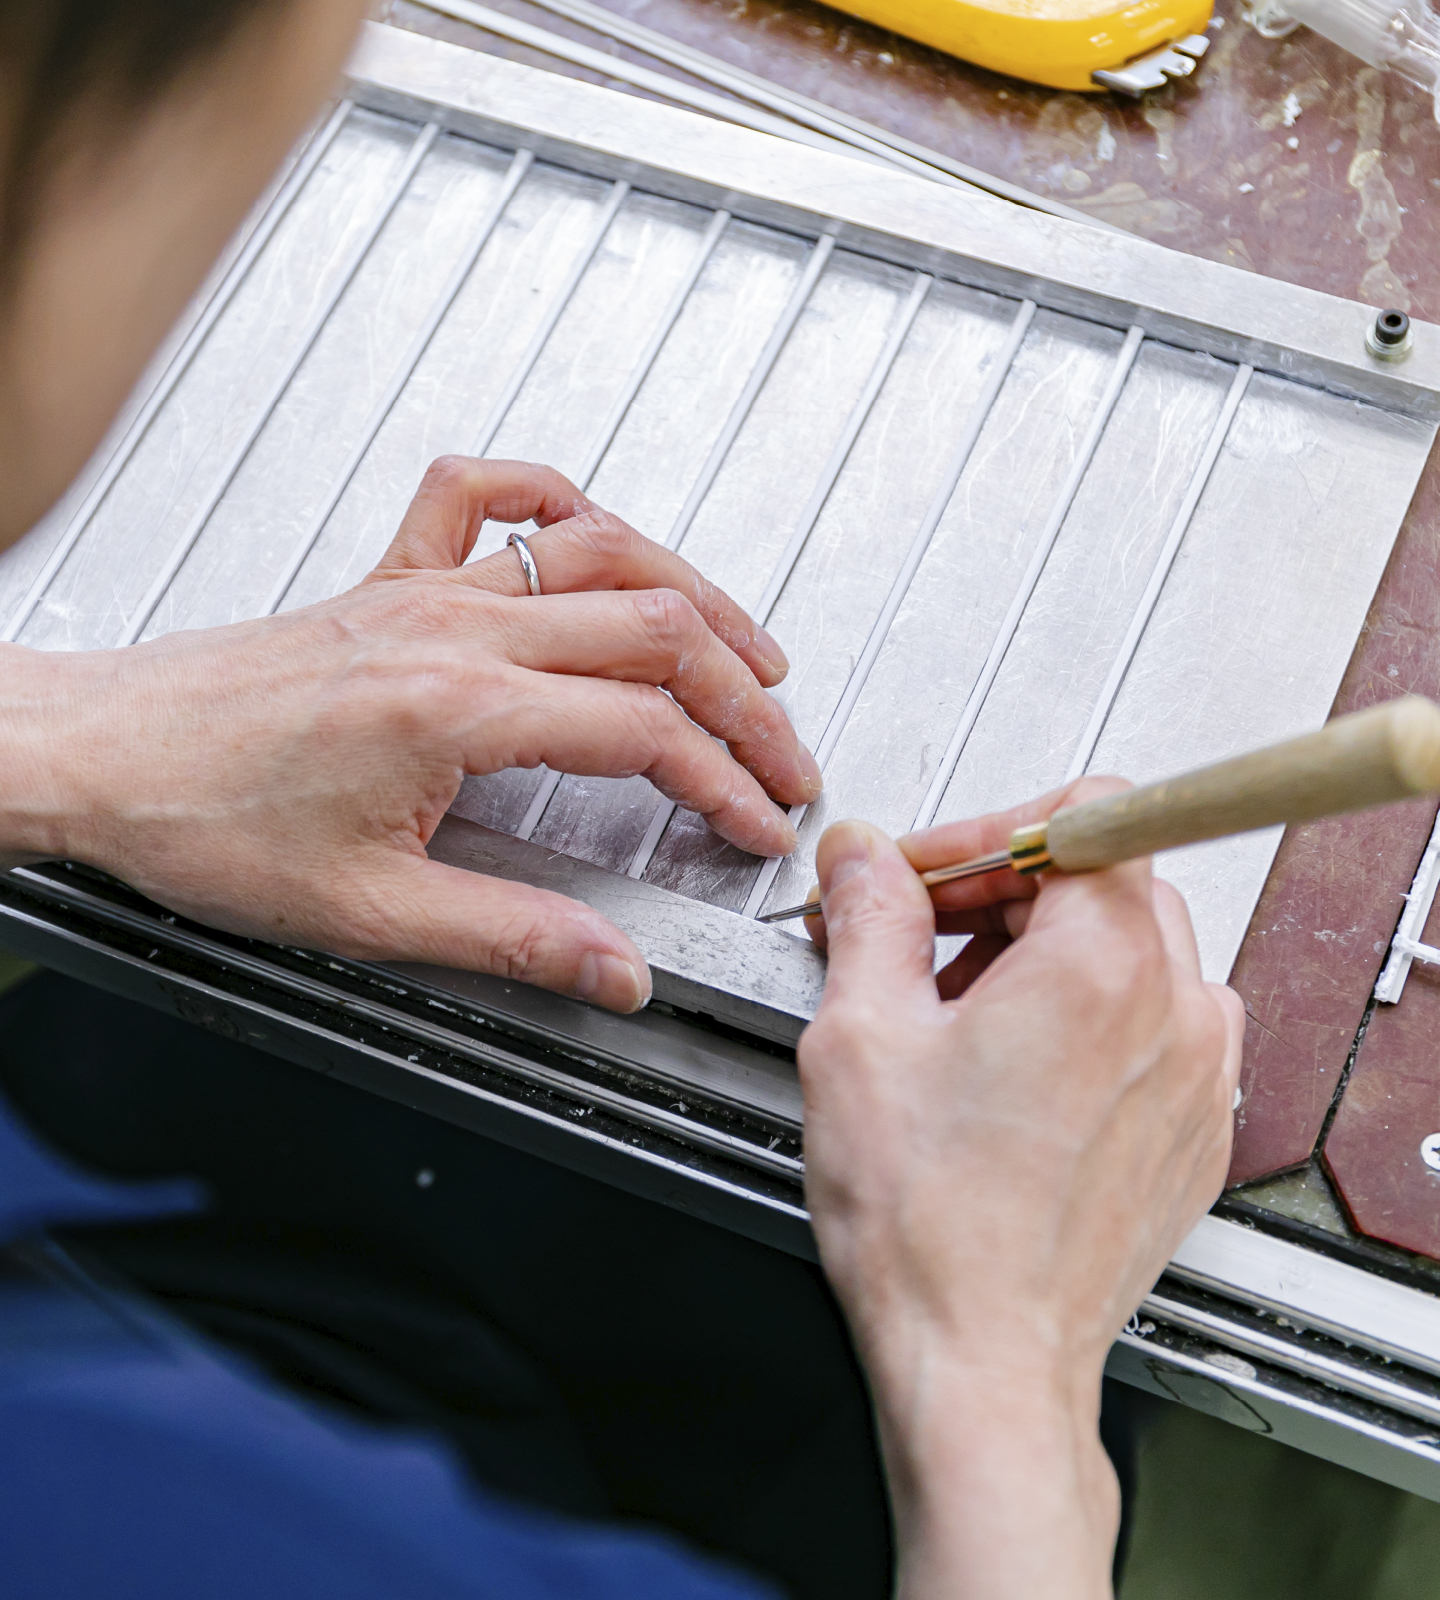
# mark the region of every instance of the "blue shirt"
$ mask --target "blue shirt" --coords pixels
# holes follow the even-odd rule
[[[41,1147],[0,1098],[0,1246],[11,1247],[10,1270],[0,1270],[0,1593],[8,1600],[383,1600],[761,1600],[766,1591],[662,1537],[570,1522],[477,1492],[448,1452],[429,1439],[400,1437],[309,1410],[142,1301],[92,1280],[42,1233],[48,1225],[138,1218],[193,1208],[201,1198],[191,1184],[121,1184],[93,1179]]]

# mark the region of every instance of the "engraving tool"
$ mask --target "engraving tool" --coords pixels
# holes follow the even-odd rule
[[[1440,791],[1440,707],[1419,696],[1408,696],[1336,719],[1317,731],[1152,784],[1066,808],[1045,821],[1019,827],[1003,850],[920,874],[927,888],[1006,868],[1028,875],[1050,868],[1069,873],[1090,871],[1176,847],[1273,826],[1306,821]],[[758,920],[771,924],[822,912],[818,889],[804,903],[762,915]]]

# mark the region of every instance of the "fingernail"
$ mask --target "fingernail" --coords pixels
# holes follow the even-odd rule
[[[809,797],[812,801],[822,792],[824,785],[822,772],[813,754],[801,744],[798,748],[798,762],[803,776],[808,783],[810,792]]]
[[[777,673],[783,676],[789,669],[789,660],[773,636],[765,629],[757,625],[754,634],[755,648],[768,665]]]
[[[637,1011],[647,1004],[651,995],[651,981],[648,967],[639,969],[621,957],[607,953],[587,951],[582,959],[576,975],[575,992],[578,998],[609,1009],[626,1013]]]
[[[856,826],[839,825],[832,833],[828,848],[824,852],[824,865],[821,871],[821,886],[824,894],[829,895],[847,881],[870,870],[872,862],[869,840],[864,829]]]

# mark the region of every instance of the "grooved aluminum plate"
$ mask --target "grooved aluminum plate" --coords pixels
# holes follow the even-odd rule
[[[725,845],[646,784],[522,771],[466,781],[440,845],[458,863],[525,876],[600,902],[634,934],[677,1003],[773,1039],[792,1040],[813,1008],[824,972],[804,941],[752,918],[805,892],[819,832],[834,817],[862,814],[892,831],[1019,801],[1084,770],[1119,771],[1142,782],[1303,730],[1324,720],[1432,440],[1440,410],[1440,330],[1417,324],[1410,361],[1390,367],[1365,354],[1368,308],[427,40],[372,25],[354,63],[351,95],[297,157],[108,443],[62,505],[0,561],[0,635],[46,649],[103,647],[307,603],[357,581],[383,551],[428,460],[450,450],[549,461],[651,537],[668,542],[765,620],[794,663],[780,697],[826,769],[827,792],[801,821],[797,856],[768,866]],[[1279,840],[1275,831],[1173,853],[1161,868],[1190,898],[1208,975],[1227,975]]]

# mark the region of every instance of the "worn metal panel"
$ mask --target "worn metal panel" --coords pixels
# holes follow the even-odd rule
[[[609,194],[609,185],[538,164],[517,190],[448,315],[365,458],[285,601],[284,609],[313,602],[361,580],[387,548],[426,465],[440,454],[467,452],[591,232]],[[483,533],[485,551],[503,542],[503,533],[491,528]]]
[[[1017,314],[1016,305],[950,283],[936,283],[917,315],[909,336],[776,605],[769,624],[788,652],[792,668],[781,695],[804,738],[816,741],[931,500],[960,433],[978,404],[988,370]],[[649,880],[735,908],[743,904],[759,863],[716,839],[699,819],[677,812],[647,874]]]
[[[1431,440],[1430,427],[1407,418],[1257,374],[1251,382],[1090,764],[1091,771],[1119,772],[1143,783],[1297,733],[1326,719]],[[1221,981],[1229,974],[1282,831],[1274,829],[1165,854],[1158,868],[1189,900],[1207,976]]]
[[[115,643],[186,521],[204,499],[228,451],[244,433],[304,327],[323,300],[416,139],[417,128],[361,111],[350,119],[181,382],[20,635],[21,642],[46,648],[83,648]]]
[[[840,431],[863,388],[914,276],[884,264],[842,253],[832,257],[679,548],[687,560],[746,607],[753,609]],[[646,780],[565,779],[532,837],[549,847],[625,872],[662,797]]]
[[[309,525],[376,401],[504,176],[510,157],[472,142],[442,138],[427,157],[195,545],[146,630],[146,637],[180,628],[221,624],[261,614],[276,578]],[[346,574],[326,572],[321,579],[328,593],[346,586]]]
[[[802,847],[780,868],[765,904],[778,907],[802,899],[814,877],[813,854],[823,828],[838,817],[861,815],[896,833],[909,827],[1048,516],[1052,503],[1072,464],[1123,341],[1116,331],[1043,312],[1036,317],[834,751],[826,770],[826,791],[805,817]],[[827,725],[813,714],[807,730],[818,739]]]
[[[1080,735],[1121,643],[1229,385],[1233,370],[1205,357],[1148,342],[1142,349],[1017,632],[948,784],[936,820],[975,815],[1020,802],[1063,783]]]

